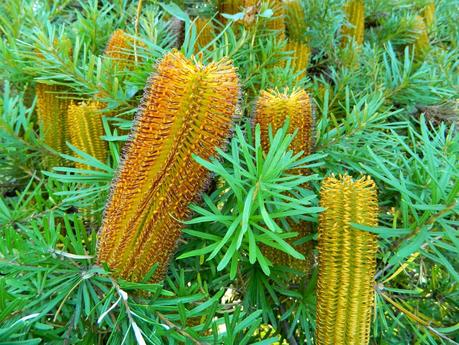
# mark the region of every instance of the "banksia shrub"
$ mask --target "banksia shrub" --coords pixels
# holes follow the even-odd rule
[[[287,32],[289,38],[298,41],[303,41],[306,29],[306,19],[304,11],[302,4],[300,0],[288,0],[284,1],[285,15],[286,28]]]
[[[311,52],[308,44],[299,41],[295,41],[289,40],[285,48],[286,51],[290,51],[292,59],[291,60],[291,65],[294,72],[296,73],[300,72],[296,80],[300,80],[306,76],[306,70],[308,65]]]
[[[312,137],[312,129],[313,121],[312,110],[308,94],[303,90],[293,90],[290,94],[288,91],[280,92],[272,90],[267,91],[262,91],[257,103],[255,113],[255,123],[260,124],[261,140],[262,147],[266,153],[269,149],[269,127],[271,124],[273,134],[284,125],[285,121],[289,118],[289,131],[293,132],[297,129],[297,134],[290,145],[290,148],[296,153],[303,151],[305,156],[311,153],[313,144]],[[263,246],[263,252],[273,264],[284,265],[294,269],[305,273],[309,272],[312,261],[312,251],[311,242],[304,242],[300,247],[296,246],[296,249],[305,256],[306,260],[302,260],[296,259],[284,252],[267,246]],[[310,232],[310,226],[305,222],[294,223],[290,221],[291,231],[298,232],[298,236],[288,241],[291,244],[295,241],[304,237]],[[307,172],[303,170],[294,172],[301,175]]]
[[[359,45],[363,43],[364,39],[364,23],[365,19],[364,14],[364,0],[348,0],[344,6],[344,10],[348,24],[343,26],[342,31],[342,46],[346,45],[350,40],[354,40]]]
[[[138,281],[144,278],[154,264],[159,264],[151,281],[158,281],[164,276],[170,257],[173,253],[182,228],[182,222],[189,214],[188,205],[197,198],[209,179],[208,171],[194,160],[191,155],[195,154],[207,160],[216,153],[215,148],[223,145],[230,132],[238,98],[239,89],[236,72],[230,61],[226,59],[205,66],[200,63],[186,58],[180,52],[171,52],[164,57],[157,67],[157,74],[152,77],[146,89],[138,119],[132,134],[105,210],[99,238],[98,261],[107,263],[116,275],[132,281]]]
[[[354,182],[350,176],[346,175],[338,178],[331,176],[323,181],[320,194],[321,198],[321,206],[326,209],[320,216],[318,245],[319,253],[319,274],[317,290],[316,341],[318,345],[326,344],[331,345],[338,344],[361,345],[369,344],[370,322],[374,296],[374,277],[376,266],[377,238],[374,234],[353,228],[350,223],[356,223],[376,227],[378,214],[377,193],[375,185],[371,178],[364,177]]]
[[[71,144],[102,162],[105,163],[107,156],[107,146],[105,141],[101,138],[104,134],[101,116],[101,104],[97,102],[83,102],[79,104],[73,103],[69,104],[68,115],[68,130]],[[77,168],[86,169],[90,169],[92,168],[80,163],[76,163]]]
[[[67,152],[66,140],[68,140],[66,135],[67,131],[67,111],[70,100],[66,97],[67,88],[60,85],[51,85],[40,83],[36,83],[37,109],[37,114],[38,120],[44,141],[51,148],[59,152]],[[46,166],[50,167],[62,164],[62,159],[55,155],[51,155],[44,160]]]

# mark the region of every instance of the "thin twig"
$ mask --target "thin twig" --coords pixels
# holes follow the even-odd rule
[[[289,325],[287,320],[282,320],[281,323],[282,328],[288,341],[290,345],[298,345],[298,343],[293,333],[291,336],[288,336],[289,331],[290,329],[290,325]],[[285,308],[283,304],[281,302],[280,308],[281,314],[284,314],[285,312]]]
[[[177,331],[177,332],[191,340],[194,344],[199,345],[203,345],[203,343],[202,343],[197,340],[184,330],[172,322],[168,319],[162,314],[160,312],[156,312],[156,313],[161,320],[169,327]]]

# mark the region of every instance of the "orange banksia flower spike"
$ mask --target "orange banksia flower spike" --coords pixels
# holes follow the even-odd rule
[[[107,263],[117,276],[134,281],[142,280],[155,263],[159,265],[151,281],[158,281],[163,278],[181,233],[182,223],[189,215],[188,205],[197,198],[209,179],[209,172],[192,158],[193,153],[207,160],[216,154],[216,147],[222,146],[230,133],[239,95],[238,77],[231,61],[224,59],[207,65],[185,58],[181,53],[174,51],[165,56],[157,66],[157,71],[146,88],[138,118],[125,152],[106,207],[100,233],[98,252],[98,261]]]
[[[206,46],[215,38],[215,31],[212,22],[209,18],[199,17],[197,17],[195,21],[197,38],[195,47],[195,51]]]
[[[319,268],[319,275],[317,289],[316,338],[317,345],[367,345],[369,341],[371,315],[374,299],[374,277],[376,265],[377,240],[375,235],[369,232],[358,230],[352,227],[351,222],[376,227],[378,214],[377,192],[375,184],[370,177],[364,177],[355,181],[348,175],[337,177],[331,176],[323,180],[320,195],[320,205],[326,210],[320,215],[318,232]]]
[[[135,59],[134,42],[137,46],[137,51],[139,47],[144,47],[144,44],[138,40],[135,42],[134,38],[130,37],[126,32],[121,29],[118,29],[113,32],[108,42],[104,52],[104,56],[112,59],[118,68],[120,70],[133,68],[135,63]],[[138,56],[138,62],[140,59]]]
[[[312,148],[312,132],[313,118],[311,105],[309,95],[303,90],[297,90],[280,92],[275,90],[261,91],[257,102],[255,112],[255,122],[260,124],[262,147],[266,152],[269,148],[269,125],[272,125],[273,134],[284,125],[286,119],[289,118],[289,131],[293,132],[298,128],[298,132],[291,145],[291,149],[295,152],[303,151],[305,155],[310,155]]]
[[[273,133],[282,127],[287,119],[289,119],[289,130],[291,133],[298,129],[296,137],[292,141],[290,148],[296,153],[303,151],[305,156],[309,155],[312,151],[313,142],[312,137],[313,118],[312,109],[309,96],[304,90],[297,90],[281,92],[271,90],[267,91],[262,91],[256,105],[255,116],[254,122],[260,125],[262,147],[266,153],[269,149],[269,126],[271,125]],[[273,264],[283,265],[308,274],[312,265],[312,243],[309,241],[296,248],[299,251],[305,256],[306,260],[302,260],[296,259],[283,252],[267,246],[263,246],[263,252]],[[299,233],[298,237],[289,241],[291,245],[295,241],[309,234],[310,230],[310,225],[304,222],[295,223],[290,222],[291,230]],[[295,172],[301,174],[307,174],[306,170]]]
[[[343,26],[342,31],[342,45],[345,45],[351,40],[360,45],[364,42],[365,15],[364,0],[349,0],[345,3],[344,10],[348,24]]]
[[[101,104],[97,102],[92,101],[87,103],[83,102],[79,104],[71,103],[68,110],[68,130],[71,144],[94,157],[103,163],[105,163],[107,158],[107,146],[105,141],[101,138],[104,134],[103,125],[102,126]],[[76,163],[76,168],[89,169],[93,168],[80,163]]]
[[[68,151],[66,144],[68,139],[66,135],[67,131],[67,112],[70,101],[67,97],[68,88],[60,85],[50,85],[42,83],[36,83],[37,109],[37,115],[40,128],[45,144],[57,151],[65,153]],[[50,167],[60,165],[64,162],[60,157],[53,155],[45,159],[45,166]]]

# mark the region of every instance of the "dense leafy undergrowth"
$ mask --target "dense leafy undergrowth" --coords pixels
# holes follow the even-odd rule
[[[165,3],[150,1],[7,0],[0,3],[0,110],[0,344],[320,344],[315,336],[318,263],[317,229],[321,181],[329,175],[371,176],[378,188],[379,220],[377,228],[354,223],[355,230],[373,233],[378,238],[370,344],[457,344],[459,340],[459,248],[458,225],[459,163],[458,118],[459,52],[459,3],[454,0],[425,1],[365,0],[365,28],[363,41],[343,39],[346,27],[352,29],[343,1],[301,0],[299,12],[283,12],[288,31],[279,26],[278,8],[295,1],[237,2],[239,12],[222,15],[216,12],[232,2],[192,1]],[[106,264],[97,262],[97,239],[105,205],[146,85],[162,57],[174,48],[203,65],[228,57],[237,69],[240,93],[232,135],[214,159],[193,158],[212,173],[212,181],[192,206],[180,238],[164,279],[151,283],[155,265],[143,280],[131,282],[118,277]],[[259,93],[268,89],[308,91],[314,112],[313,145],[310,154],[302,156],[288,150],[293,137],[287,125],[271,135],[271,147],[262,149],[260,129],[252,121]],[[45,124],[40,121],[40,90],[48,90],[46,96],[58,93],[63,103],[97,100],[101,125],[78,145],[72,141],[56,143],[59,136],[84,127],[84,120],[70,117],[65,121],[56,108]],[[290,265],[272,264],[264,254],[267,245],[309,265],[302,271]],[[116,29],[124,30],[126,43],[120,54],[111,54],[106,44]],[[291,219],[299,219],[310,226],[309,234],[292,245]],[[306,70],[297,67],[299,48],[288,48],[293,39],[306,45],[309,56]],[[301,253],[294,245],[307,243],[310,253]],[[98,149],[86,144],[95,138],[103,141]],[[291,173],[300,168],[309,171],[305,176]],[[52,129],[45,134],[44,125]]]

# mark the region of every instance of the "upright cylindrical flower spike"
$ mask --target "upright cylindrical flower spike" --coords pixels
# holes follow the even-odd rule
[[[140,41],[134,42],[134,39],[121,29],[118,29],[113,32],[108,42],[104,52],[104,56],[112,59],[120,71],[126,68],[132,68],[135,62],[135,58],[134,43],[139,47],[144,45]]]
[[[345,5],[344,8],[345,15],[348,22],[348,24],[343,26],[342,31],[342,46],[346,45],[350,40],[354,40],[355,43],[359,44],[363,44],[364,38],[364,23],[365,19],[364,14],[364,0],[348,0]]]
[[[235,69],[230,61],[225,59],[207,65],[185,58],[181,53],[173,51],[165,56],[157,67],[157,71],[146,88],[140,112],[116,179],[113,183],[112,191],[106,207],[100,233],[98,253],[98,261],[107,263],[116,275],[136,282],[144,278],[154,264],[159,264],[151,281],[159,281],[167,270],[169,260],[174,251],[181,232],[182,222],[189,214],[188,205],[197,198],[209,179],[209,172],[192,158],[193,153],[207,160],[216,153],[216,148],[223,145],[231,130],[239,94],[238,80]]]
[[[364,177],[355,181],[348,175],[337,178],[333,176],[327,178],[323,181],[320,194],[321,198],[321,206],[326,210],[320,215],[318,232],[319,266],[319,275],[317,289],[316,339],[317,345],[365,345],[369,343],[370,323],[374,297],[374,277],[376,265],[377,240],[375,235],[369,232],[358,230],[352,227],[351,222],[376,227],[378,214],[377,192],[375,184],[370,177]]]
[[[300,0],[287,0],[283,2],[285,10],[285,17],[286,27],[287,33],[289,38],[295,41],[304,41],[305,32],[307,27],[306,26],[306,19],[304,11],[303,6]]]
[[[313,144],[312,135],[313,115],[309,95],[303,90],[297,90],[281,92],[273,90],[268,91],[262,91],[256,105],[255,116],[254,122],[260,125],[262,147],[266,153],[269,149],[269,127],[271,124],[273,134],[284,125],[285,121],[289,118],[289,133],[299,130],[289,147],[296,153],[303,151],[305,156],[311,153]],[[306,260],[299,260],[283,252],[267,246],[263,246],[263,252],[273,264],[284,265],[294,269],[305,273],[309,273],[312,262],[312,248],[310,241],[295,247],[299,251],[305,256]],[[294,223],[290,222],[291,230],[298,233],[297,237],[289,240],[290,244],[299,239],[308,235],[310,231],[310,226],[305,222]],[[306,174],[305,170],[295,172],[301,174]]]
[[[299,73],[297,77],[298,81],[305,77],[307,73],[306,72],[311,52],[308,44],[299,41],[289,40],[286,45],[285,50],[291,52],[291,58],[290,62],[293,70],[295,73]]]
[[[195,48],[196,50],[200,48],[202,48],[208,45],[215,37],[215,31],[211,20],[207,18],[199,17],[197,17],[195,23],[197,34],[197,38]]]
[[[423,17],[417,15],[414,19],[414,28],[413,28],[416,33],[416,40],[414,44],[415,52],[415,56],[417,60],[422,60],[429,49],[430,48],[430,44],[427,27]]]
[[[57,85],[50,85],[42,83],[36,83],[37,107],[37,114],[38,120],[44,141],[48,146],[57,151],[66,153],[68,151],[66,145],[67,135],[67,111],[70,100],[68,99],[66,94],[68,90],[65,86]],[[45,158],[45,166],[50,167],[62,164],[62,159],[55,155]]]
[[[68,110],[68,130],[71,144],[94,157],[105,164],[107,156],[107,146],[105,141],[101,138],[104,134],[101,116],[101,112],[102,104],[92,101],[87,103],[83,102],[79,104],[71,103]],[[93,169],[93,168],[80,163],[76,163],[76,168],[87,169]]]
[[[289,118],[289,131],[292,132],[298,129],[298,133],[291,143],[291,149],[295,152],[303,151],[305,155],[310,155],[312,148],[312,110],[309,95],[303,90],[297,90],[280,92],[276,90],[261,91],[257,102],[255,112],[255,123],[260,124],[262,148],[266,151],[269,149],[269,125],[271,125],[274,133],[283,126],[287,118]]]
[[[423,10],[423,17],[426,25],[428,29],[431,29],[435,21],[435,10],[436,10],[434,1],[432,1],[425,5],[425,6]]]
[[[267,19],[265,25],[267,29],[276,33],[279,38],[283,39],[285,36],[286,27],[285,24],[285,10],[283,5],[281,1],[277,0],[268,0],[266,2],[270,9],[272,9],[273,13],[272,17]]]

